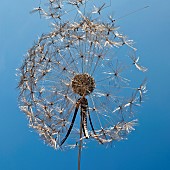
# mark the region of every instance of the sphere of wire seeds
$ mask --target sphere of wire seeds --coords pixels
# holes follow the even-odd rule
[[[91,20],[79,11],[80,19],[76,22],[62,22],[55,24],[52,32],[42,35],[32,48],[28,52],[22,65],[19,70],[20,80],[19,84],[20,92],[20,109],[25,112],[29,120],[29,125],[37,131],[47,144],[55,148],[60,148],[61,141],[65,136],[71,124],[74,111],[77,106],[77,102],[83,97],[87,99],[88,103],[86,107],[93,123],[94,130],[90,128],[90,123],[86,123],[89,136],[88,140],[92,139],[97,141],[102,144],[111,142],[115,140],[121,140],[126,138],[128,133],[135,128],[132,127],[136,124],[136,119],[133,118],[134,112],[133,107],[139,105],[142,99],[143,94],[146,90],[144,82],[138,87],[131,87],[131,83],[125,76],[130,77],[131,67],[124,68],[121,64],[121,58],[116,57],[115,52],[118,47],[126,46],[132,48],[132,41],[128,40],[124,35],[120,34],[112,22],[103,23],[98,20]],[[86,140],[85,137],[79,138],[80,130],[79,124],[80,120],[80,116],[78,116],[69,137],[63,146],[74,147],[79,140]]]

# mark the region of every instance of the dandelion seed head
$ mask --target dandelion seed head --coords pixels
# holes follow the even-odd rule
[[[18,70],[20,79],[18,86],[20,90],[19,101],[21,110],[27,115],[29,122],[29,126],[36,130],[44,141],[49,145],[56,149],[61,149],[60,145],[71,126],[72,128],[69,137],[63,144],[63,148],[76,148],[78,141],[88,142],[86,141],[94,140],[101,144],[109,143],[113,141],[126,139],[128,134],[133,130],[135,125],[134,112],[134,108],[140,105],[146,90],[145,82],[134,88],[133,83],[139,81],[132,77],[131,68],[142,71],[144,67],[139,66],[138,61],[133,57],[129,58],[135,62],[135,67],[128,65],[126,69],[119,64],[127,60],[122,52],[121,56],[116,56],[117,52],[123,50],[130,49],[134,52],[133,41],[128,40],[127,36],[119,33],[119,29],[115,26],[115,22],[109,21],[104,22],[94,16],[96,12],[89,17],[82,11],[85,1],[69,1],[69,3],[77,8],[77,16],[74,21],[67,21],[56,16],[60,13],[55,13],[55,15],[49,15],[49,12],[60,11],[64,8],[63,1],[54,1],[49,2],[50,5],[48,11],[41,8],[36,9],[43,15],[61,20],[54,22],[51,32],[42,35],[28,51],[22,65]],[[80,137],[81,132],[80,127],[80,120],[84,124],[84,136]],[[73,124],[73,118],[78,112],[78,115]],[[99,14],[101,16],[101,11],[105,6],[101,6]]]

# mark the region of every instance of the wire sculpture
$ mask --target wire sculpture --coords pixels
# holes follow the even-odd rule
[[[19,85],[20,93],[19,97],[20,109],[26,114],[29,121],[29,126],[37,131],[43,140],[49,145],[56,149],[72,148],[79,147],[79,142],[85,143],[90,140],[94,140],[101,144],[109,143],[121,140],[126,139],[128,134],[132,131],[137,123],[134,113],[136,107],[142,105],[143,97],[146,92],[146,83],[145,79],[141,84],[136,79],[136,74],[140,76],[142,72],[148,70],[137,62],[140,60],[136,56],[136,50],[133,46],[133,41],[128,39],[127,36],[119,32],[119,28],[111,17],[106,18],[102,20],[102,12],[106,6],[105,2],[99,7],[93,6],[96,8],[91,10],[90,15],[85,10],[92,1],[76,0],[48,0],[48,8],[44,9],[40,6],[31,12],[38,12],[41,16],[52,19],[52,32],[42,35],[34,45],[28,51],[21,67],[18,69],[20,78]],[[126,51],[130,49],[133,51],[133,55],[126,57]],[[66,15],[74,12],[74,17],[67,19]],[[66,12],[64,7],[69,7]]]

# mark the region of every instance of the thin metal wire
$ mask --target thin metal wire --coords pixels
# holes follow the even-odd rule
[[[78,170],[81,170],[81,159],[82,145],[82,140],[79,141],[78,150]],[[82,120],[81,118],[80,125],[80,139],[82,139]]]

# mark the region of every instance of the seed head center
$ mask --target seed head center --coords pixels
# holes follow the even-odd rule
[[[74,76],[71,83],[72,83],[72,88],[73,92],[79,94],[81,96],[90,95],[88,94],[92,93],[95,87],[95,82],[93,78],[93,76],[92,78],[89,74],[85,73],[83,74],[78,74]]]

